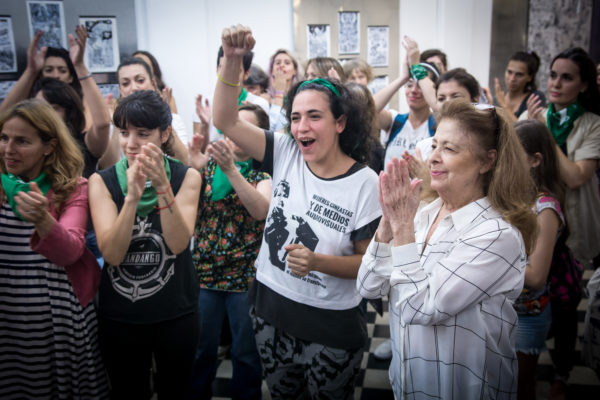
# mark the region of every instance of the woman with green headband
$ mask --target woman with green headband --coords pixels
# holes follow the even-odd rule
[[[96,311],[92,302],[100,279],[100,269],[93,255],[84,245],[88,215],[87,181],[81,177],[84,162],[78,146],[65,124],[51,106],[42,100],[33,99],[19,102],[0,117],[0,168],[1,176],[0,199],[0,284],[2,325],[0,337],[0,398],[66,398],[73,399],[108,397],[108,385],[100,356],[97,332]]]
[[[565,211],[567,222],[571,228],[567,244],[574,254],[576,259],[585,267],[591,267],[593,258],[600,253],[600,200],[596,171],[600,157],[600,95],[596,82],[596,69],[593,61],[582,48],[570,48],[557,55],[552,61],[550,75],[548,79],[548,97],[549,105],[547,109],[542,108],[540,99],[536,96],[532,96],[527,100],[528,108],[518,119],[537,119],[547,125],[557,146],[557,153],[560,175],[567,188],[565,203]],[[567,380],[574,363],[575,346],[577,335],[577,306],[579,299],[566,303],[553,299],[552,306],[553,321],[551,332],[555,338],[555,348],[551,353],[556,372],[556,377],[552,390],[557,393],[565,393]]]
[[[381,212],[377,198],[377,175],[366,166],[368,127],[360,125],[361,104],[352,100],[346,88],[336,81],[320,78],[295,84],[288,93],[285,108],[290,125],[288,134],[264,131],[242,120],[237,112],[236,89],[242,57],[254,46],[254,39],[249,28],[238,26],[223,30],[222,41],[224,52],[213,104],[214,123],[242,149],[261,164],[261,168],[272,175],[273,190],[262,243],[256,263],[257,274],[249,295],[256,339],[266,381],[273,398],[352,398],[367,336],[365,317],[359,305],[361,301],[355,282],[362,255],[376,228]]]
[[[100,346],[110,380],[113,399],[151,398],[149,372],[153,357],[156,363],[155,387],[160,398],[185,398],[191,375],[199,330],[197,310],[197,280],[192,261],[190,243],[197,212],[201,178],[198,172],[164,155],[161,148],[167,141],[171,132],[171,113],[169,107],[155,91],[138,91],[120,100],[113,116],[114,125],[118,128],[119,141],[125,157],[112,167],[95,174],[90,178],[90,207],[99,246],[105,260],[99,294],[99,320]]]

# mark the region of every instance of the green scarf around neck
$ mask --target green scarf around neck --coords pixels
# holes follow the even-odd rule
[[[150,180],[146,180],[144,191],[137,205],[137,215],[144,218],[153,211],[158,203],[158,198],[156,194],[156,191]],[[115,164],[118,182],[124,196],[127,196],[127,172],[128,164],[127,160],[124,156],[120,161]],[[168,179],[170,182],[171,174],[170,165],[166,156],[163,156],[164,160],[164,167]]]
[[[238,98],[238,107],[245,101],[246,101],[248,94],[247,90],[243,87],[241,88],[241,92]],[[218,133],[222,134],[222,131],[221,131],[218,129],[217,128]]]
[[[8,202],[14,214],[23,221],[26,221],[17,210],[17,205],[15,197],[19,192],[28,192],[31,190],[30,186],[30,182],[35,182],[45,196],[51,187],[51,181],[43,171],[38,177],[28,182],[23,181],[21,178],[15,175],[7,173],[2,173],[1,180],[2,186]]]
[[[581,116],[585,111],[579,102],[575,102],[567,107],[566,117],[561,124],[561,111],[556,111],[553,103],[550,103],[547,114],[547,125],[557,144],[560,148],[564,144],[573,127],[575,120]]]
[[[217,164],[214,172],[213,177],[211,188],[211,201],[216,201],[224,199],[228,195],[233,191],[233,189],[229,180],[225,174]],[[246,161],[235,161],[234,163],[244,177],[246,179],[252,169],[252,165],[253,159],[250,159]]]

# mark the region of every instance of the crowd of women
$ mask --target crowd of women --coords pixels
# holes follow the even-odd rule
[[[597,68],[583,49],[569,48],[552,59],[546,98],[534,81],[541,61],[534,52],[516,51],[507,64],[503,88],[496,78],[494,95],[463,68],[448,69],[446,55],[440,50],[419,51],[417,41],[404,37],[406,56],[401,75],[373,96],[367,86],[373,75],[370,65],[359,59],[340,65],[334,58],[311,58],[301,79],[300,66],[288,50],[276,50],[266,73],[251,62],[255,41],[249,27],[224,28],[217,60],[217,84],[212,102],[198,94],[193,135],[187,135],[171,89],[163,82],[158,61],[147,51],[137,51],[118,67],[119,100],[104,99],[83,60],[87,33],[82,26],[69,36],[70,50],[38,47],[42,32],[36,35],[27,51],[27,68],[0,107],[0,320],[0,398],[149,399],[155,391],[163,399],[210,398],[218,364],[218,348],[223,336],[230,336],[233,373],[231,391],[235,399],[260,399],[263,379],[273,398],[352,399],[367,339],[364,298],[376,302],[388,297],[391,340],[379,352],[379,358],[391,357],[389,376],[396,398],[535,399],[535,366],[549,334],[555,338],[552,356],[556,374],[551,396],[562,398],[574,360],[582,267],[591,268],[600,252],[600,199],[596,174],[600,152],[600,98]],[[406,115],[386,108],[387,102],[404,86],[409,110]],[[600,332],[591,330],[588,353],[600,356]]]

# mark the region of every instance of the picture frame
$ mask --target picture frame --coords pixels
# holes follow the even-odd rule
[[[373,67],[387,67],[389,64],[389,26],[367,26],[367,62]]]
[[[29,29],[31,40],[40,29],[43,33],[39,43],[39,47],[45,46],[63,48],[68,48],[66,31],[65,28],[63,3],[60,1],[38,1],[28,0],[27,3]]]
[[[325,24],[309,24],[307,27],[307,59],[318,57],[330,57],[331,51],[330,26]]]
[[[0,16],[0,73],[12,73],[17,72],[17,61],[14,37],[12,26],[12,18],[9,16]]]
[[[84,26],[87,31],[88,35],[85,54],[85,62],[90,72],[96,73],[103,72],[115,72],[120,62],[119,43],[117,29],[117,18],[112,16],[91,17],[87,16],[79,18],[79,23]]]
[[[340,11],[338,14],[338,54],[360,54],[360,13],[357,11]]]

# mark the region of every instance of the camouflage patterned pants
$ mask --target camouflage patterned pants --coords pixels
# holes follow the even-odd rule
[[[263,374],[273,399],[353,399],[355,381],[359,371],[364,349],[350,350],[328,347],[296,338],[273,326],[254,314],[254,310],[252,306],[251,314],[257,345],[263,368]]]

